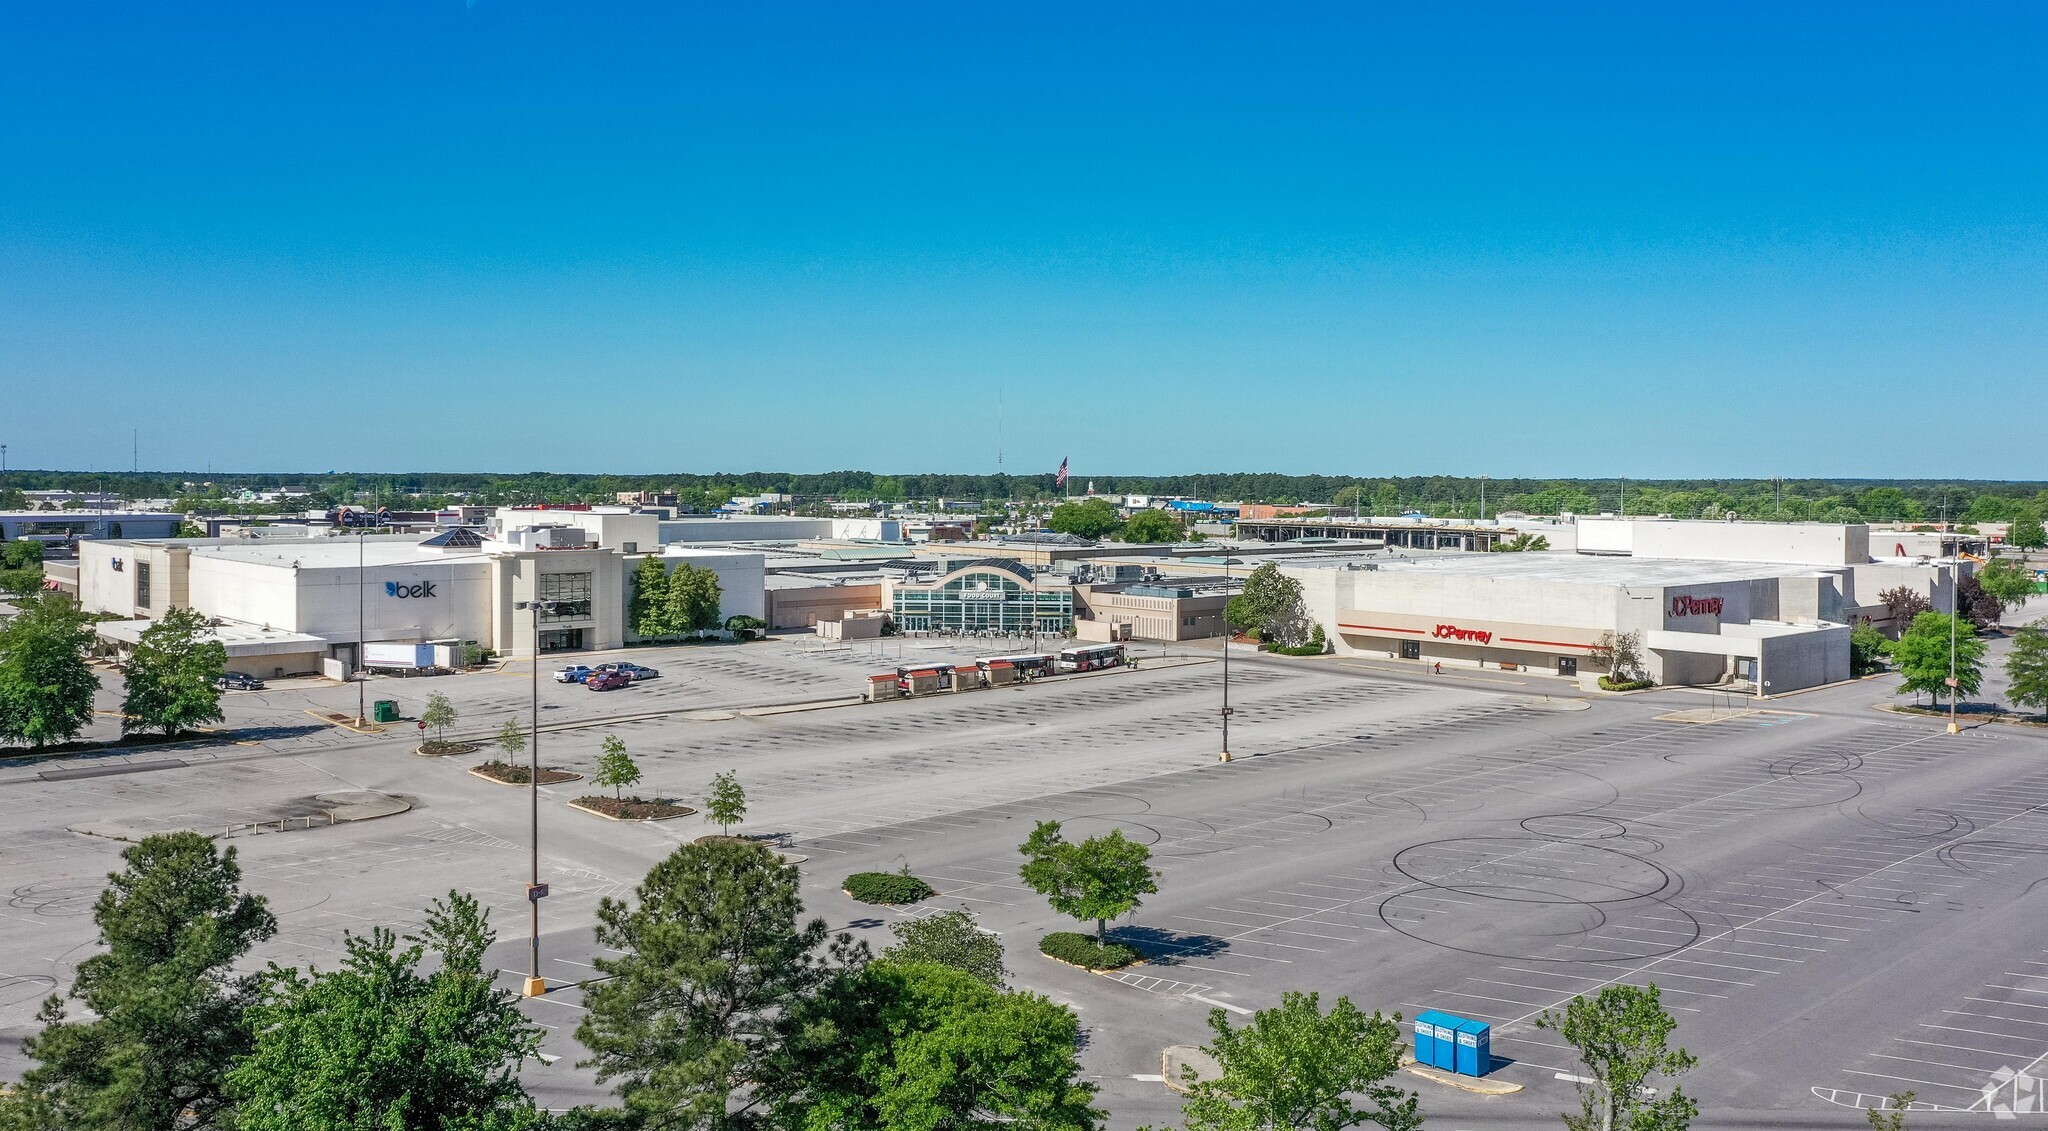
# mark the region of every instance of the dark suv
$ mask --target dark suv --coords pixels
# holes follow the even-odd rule
[[[226,690],[261,690],[266,686],[263,681],[249,674],[238,672],[225,672],[214,679],[215,688]]]

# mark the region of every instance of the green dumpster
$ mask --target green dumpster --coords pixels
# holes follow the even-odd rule
[[[400,718],[396,700],[378,700],[373,702],[373,721],[379,723],[397,722]]]

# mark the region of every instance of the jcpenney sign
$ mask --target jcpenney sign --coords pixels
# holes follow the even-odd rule
[[[1720,616],[1723,610],[1723,599],[1719,597],[1698,598],[1686,596],[1674,596],[1670,601],[1669,616],[1676,618],[1697,615],[1705,615]]]
[[[387,581],[384,586],[387,596],[403,599],[430,598],[435,596],[434,582],[419,582],[408,585],[403,583]]]
[[[1470,640],[1489,645],[1494,635],[1488,631],[1461,628],[1448,624],[1437,624],[1432,634],[1433,638],[1455,640]]]

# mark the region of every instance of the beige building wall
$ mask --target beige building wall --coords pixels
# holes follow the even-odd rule
[[[615,649],[623,646],[625,575],[623,552],[609,549],[493,552],[491,582],[494,605],[494,640],[489,646],[504,655],[527,658],[534,654],[535,611],[515,606],[535,599],[539,575],[585,573],[591,574],[591,615],[543,621],[541,631],[580,629],[584,632],[583,650]]]
[[[871,583],[794,589],[774,589],[766,591],[767,622],[772,630],[810,629],[822,622],[839,622],[847,613],[877,611],[882,608],[882,584],[877,581]]]

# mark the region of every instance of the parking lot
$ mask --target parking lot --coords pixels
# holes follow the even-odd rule
[[[1177,1105],[1154,1078],[1163,1045],[1201,1040],[1210,1008],[1257,1009],[1301,988],[1408,1015],[1429,1007],[1492,1022],[1499,1077],[1526,1085],[1518,1096],[1479,1097],[1415,1080],[1434,1126],[1550,1126],[1573,1099],[1571,1053],[1531,1023],[1541,1010],[1613,982],[1657,982],[1701,1065],[1686,1082],[1715,1125],[1862,1126],[1861,1106],[1908,1087],[1933,1106],[1914,1127],[1978,1122],[2024,1097],[2048,1050],[2048,962],[2037,927],[2048,869],[2048,732],[1985,725],[1951,738],[1935,723],[1877,712],[1883,679],[1780,700],[1767,711],[1680,691],[1570,703],[1555,680],[1444,678],[1332,660],[1232,664],[1233,764],[1216,764],[1219,665],[1207,661],[902,703],[756,715],[734,708],[853,695],[862,675],[897,662],[877,654],[813,653],[781,642],[622,657],[663,669],[662,679],[612,693],[544,683],[544,761],[588,773],[603,734],[616,733],[643,764],[643,790],[698,802],[713,772],[736,768],[753,804],[743,831],[777,835],[803,862],[810,910],[885,944],[891,912],[853,903],[836,890],[847,872],[908,865],[943,894],[906,915],[964,906],[1005,937],[1015,982],[1074,1005],[1090,1032],[1084,1059],[1118,1128],[1172,1119]],[[345,931],[416,920],[425,901],[453,886],[476,891],[495,908],[508,987],[525,962],[526,794],[466,774],[478,757],[418,758],[408,729],[369,738],[315,724],[305,711],[354,697],[331,685],[239,694],[230,721],[253,744],[96,760],[109,776],[46,780],[50,766],[0,766],[0,851],[10,863],[9,902],[0,912],[0,1074],[12,1075],[36,1005],[92,946],[89,906],[120,845],[66,830],[85,821],[172,816],[196,826],[227,809],[259,811],[332,789],[380,790],[412,800],[410,813],[354,825],[235,837],[252,888],[270,897],[283,929],[262,957],[330,963]],[[1045,817],[1082,836],[1117,827],[1153,846],[1162,890],[1118,930],[1152,960],[1113,977],[1087,975],[1036,956],[1035,937],[1063,923],[1016,881],[1016,845]],[[573,783],[543,791],[544,973],[560,984],[588,975],[595,900],[627,893],[650,862],[707,828],[701,819],[619,826],[567,810]],[[469,731],[486,732],[529,705],[528,670],[388,682],[411,714],[427,688],[448,692]],[[576,1061],[577,992],[568,985],[525,1008],[551,1030],[530,1084],[555,1107],[600,1098]]]

